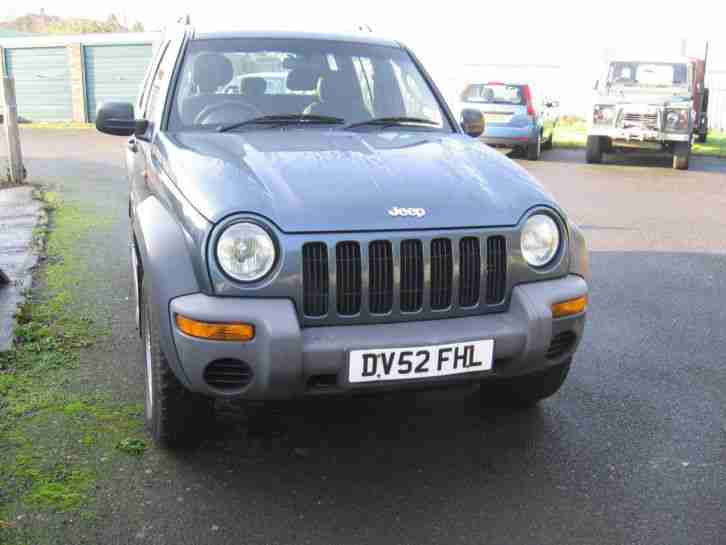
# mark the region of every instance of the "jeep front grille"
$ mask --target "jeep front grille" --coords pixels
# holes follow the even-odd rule
[[[390,240],[331,240],[305,243],[302,248],[302,318],[305,324],[330,323],[337,318],[354,320],[350,323],[390,321],[444,317],[499,310],[507,298],[507,241],[503,235],[486,236],[401,238]]]
[[[658,128],[658,116],[656,113],[648,114],[625,112],[622,116],[621,126],[625,128],[632,127],[647,128],[657,130]]]

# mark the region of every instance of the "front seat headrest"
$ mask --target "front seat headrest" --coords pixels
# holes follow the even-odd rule
[[[200,91],[204,93],[213,93],[220,87],[225,85],[231,81],[234,75],[234,68],[231,62],[226,56],[216,53],[205,53],[200,55],[195,59],[193,69],[193,78]]]
[[[289,90],[296,91],[314,91],[318,82],[319,77],[319,73],[310,68],[304,67],[293,68],[288,74],[286,85]]]
[[[332,100],[337,96],[350,96],[355,88],[351,86],[351,79],[341,72],[329,72],[322,77],[318,86],[318,93],[321,101],[327,101]]]
[[[243,79],[242,84],[242,93],[246,95],[255,97],[265,95],[267,88],[267,82],[264,78],[258,77],[252,77]]]

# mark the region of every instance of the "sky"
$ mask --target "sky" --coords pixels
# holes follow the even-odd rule
[[[349,31],[360,25],[368,25],[375,33],[405,42],[419,57],[448,97],[452,97],[465,83],[478,79],[499,78],[513,71],[496,65],[541,65],[536,69],[529,68],[527,73],[542,80],[545,86],[572,109],[584,107],[590,97],[592,85],[602,71],[602,63],[606,50],[652,56],[678,56],[685,38],[689,55],[702,56],[706,38],[710,41],[710,67],[726,70],[726,0],[701,0],[694,2],[679,0],[610,0],[596,3],[591,0],[446,1],[370,0],[362,2],[319,0],[271,0],[264,2],[205,0],[173,0],[173,14],[167,2],[142,0],[54,0],[41,3],[4,0],[0,17],[17,16],[43,8],[48,14],[99,18],[104,19],[112,12],[131,23],[139,19],[148,30],[160,29],[187,12],[195,25],[222,28],[292,29],[318,31]]]

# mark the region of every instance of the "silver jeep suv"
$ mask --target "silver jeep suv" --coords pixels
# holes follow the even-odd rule
[[[173,447],[197,438],[214,412],[214,399],[269,400],[479,383],[483,403],[531,404],[556,392],[566,377],[585,325],[588,269],[587,253],[581,233],[548,193],[520,167],[476,140],[485,127],[480,112],[464,110],[460,125],[416,57],[400,43],[365,36],[203,31],[184,26],[166,35],[152,63],[137,104],[109,103],[100,108],[96,127],[106,133],[131,136],[126,154],[130,184],[130,245],[146,387],[146,422],[156,442]],[[286,81],[271,88],[260,75],[273,73]],[[230,92],[230,81],[246,83]]]

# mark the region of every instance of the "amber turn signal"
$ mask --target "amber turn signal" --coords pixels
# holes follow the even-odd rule
[[[581,313],[585,311],[587,307],[587,296],[583,296],[578,298],[558,303],[552,305],[552,314],[553,318],[559,318],[573,315]]]
[[[178,314],[175,317],[176,324],[180,331],[190,336],[209,340],[230,341],[249,341],[253,339],[255,335],[254,326],[250,324],[238,323],[210,323],[197,321]]]

